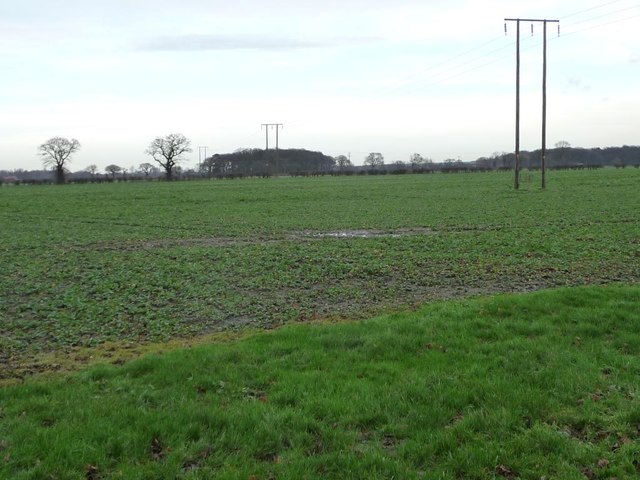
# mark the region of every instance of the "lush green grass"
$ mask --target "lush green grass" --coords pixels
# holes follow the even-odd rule
[[[243,479],[358,478],[512,478],[533,479],[636,478],[640,464],[640,401],[637,378],[640,373],[640,287],[610,287],[571,289],[435,303],[414,312],[383,316],[370,321],[292,325],[225,344],[202,346],[143,358],[121,367],[104,365],[49,381],[32,379],[22,385],[0,389],[0,478],[15,479],[154,479],[239,478]]]
[[[523,191],[513,192],[511,173],[291,179],[34,187],[2,187],[0,193],[0,377],[12,379],[62,363],[80,348],[97,346],[109,342],[146,343],[248,326],[262,327],[326,317],[360,318],[437,299],[503,291],[525,291],[557,286],[639,281],[640,275],[640,237],[639,233],[640,173],[637,169],[572,172],[551,172],[546,193],[537,188],[537,180],[523,182]],[[376,233],[366,238],[333,238],[316,234],[366,228]]]

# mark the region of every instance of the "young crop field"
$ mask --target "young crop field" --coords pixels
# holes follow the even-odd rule
[[[287,178],[183,183],[131,183],[50,187],[5,187],[0,189],[0,381],[11,382],[35,372],[68,368],[79,362],[177,338],[198,338],[204,335],[251,327],[265,328],[316,319],[365,318],[374,314],[415,306],[431,300],[503,292],[521,292],[551,287],[638,281],[640,277],[640,170],[551,172],[548,191],[540,191],[537,179],[526,173],[521,191],[514,191],[509,173],[413,175],[376,177]]]
[[[511,173],[293,178],[177,183],[133,183],[0,188],[0,479],[297,479],[301,478],[550,479],[636,478],[640,473],[640,212],[640,169],[607,169],[598,171],[550,172],[547,192],[539,190],[537,174],[524,173],[521,191],[513,191]]]

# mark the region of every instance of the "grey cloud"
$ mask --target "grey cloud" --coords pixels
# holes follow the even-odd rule
[[[368,43],[380,40],[379,39],[363,37],[326,39],[320,40],[266,36],[236,36],[214,35],[183,35],[179,36],[161,36],[150,39],[138,45],[135,50],[150,51],[199,51],[222,50],[285,50],[302,49],[323,48]]]

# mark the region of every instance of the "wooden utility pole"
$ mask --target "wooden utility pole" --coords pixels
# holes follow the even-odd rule
[[[268,133],[270,126],[273,130],[274,126],[276,130],[276,152],[275,156],[276,164],[276,176],[280,175],[279,174],[279,152],[278,154],[279,146],[279,129],[284,127],[282,123],[265,123],[261,124],[261,128],[265,128],[266,138],[266,150],[270,149],[269,148],[269,138]]]
[[[543,23],[544,36],[543,45],[543,54],[542,117],[542,141],[541,158],[542,188],[546,189],[546,77],[547,55],[547,23],[552,22],[557,24],[560,20],[534,19],[505,18],[505,22],[510,21],[516,22],[517,30],[516,55],[516,117],[515,162],[515,190],[519,189],[520,179],[520,144],[519,140],[520,122],[520,21],[535,23],[536,22]],[[506,22],[505,24],[505,35],[506,33]]]
[[[206,146],[198,146],[199,159],[199,163],[198,168],[200,172],[202,165],[202,158],[201,153],[203,149],[204,151],[204,159],[206,162],[207,156],[207,151],[208,147]]]
[[[520,127],[520,20],[517,20],[517,36],[516,69],[516,116],[515,149],[515,178],[514,185],[516,190],[519,190],[520,178],[520,145],[519,141]]]
[[[261,124],[261,128],[265,128],[266,136],[266,150],[270,149],[269,148],[269,140],[268,131],[270,126],[273,129],[274,126],[276,129],[276,149],[277,151],[279,147],[278,142],[279,137],[278,133],[280,128],[284,128],[282,123],[263,123],[265,124]]]
[[[546,189],[546,99],[547,95],[546,88],[547,64],[547,25],[548,21],[543,21],[543,70],[542,89],[543,93],[542,116],[542,137],[541,160],[541,170],[542,178],[541,183],[542,189]]]

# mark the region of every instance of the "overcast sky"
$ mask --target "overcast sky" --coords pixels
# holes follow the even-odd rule
[[[150,160],[143,152],[154,137],[179,131],[191,139],[194,149],[184,166],[197,166],[200,146],[207,146],[208,155],[266,145],[261,123],[283,123],[279,147],[318,150],[330,155],[350,154],[353,162],[360,165],[368,152],[382,152],[387,163],[407,159],[415,152],[439,162],[449,157],[468,161],[500,151],[513,151],[515,86],[515,22],[504,27],[504,17],[560,19],[561,37],[554,24],[548,24],[548,144],[563,140],[582,147],[640,144],[640,0],[507,1],[425,0],[0,0],[0,169],[41,168],[36,147],[54,135],[78,139],[82,146],[69,167],[75,172],[95,163],[101,170],[111,162],[128,169]],[[522,149],[540,148],[542,26],[522,23]],[[270,145],[275,144],[275,131],[271,131]]]

